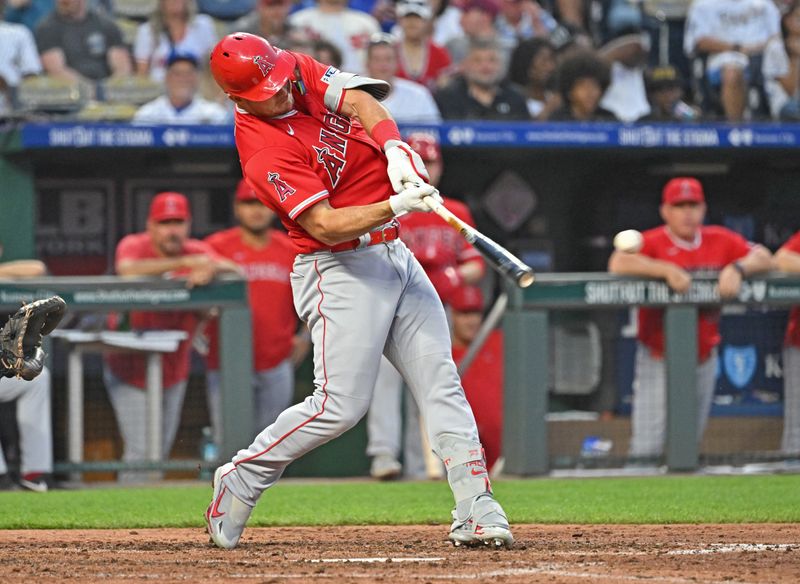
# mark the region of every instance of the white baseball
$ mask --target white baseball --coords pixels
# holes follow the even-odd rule
[[[643,242],[643,237],[640,231],[632,229],[619,232],[614,238],[613,245],[616,250],[627,253],[637,253],[642,248]]]

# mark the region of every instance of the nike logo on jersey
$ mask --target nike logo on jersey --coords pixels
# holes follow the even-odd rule
[[[288,134],[293,136],[295,133],[291,125],[287,124],[287,132]]]

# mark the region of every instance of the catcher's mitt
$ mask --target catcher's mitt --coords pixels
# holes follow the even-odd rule
[[[0,375],[7,377],[17,377],[27,380],[32,380],[42,372],[45,354],[41,347],[42,338],[54,330],[64,315],[66,308],[66,302],[58,295],[24,305],[8,319],[0,332]]]

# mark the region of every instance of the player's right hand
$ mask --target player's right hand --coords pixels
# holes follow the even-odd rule
[[[415,211],[429,212],[432,210],[424,200],[424,197],[430,196],[440,203],[444,202],[443,201],[437,189],[431,185],[423,183],[417,186],[408,186],[395,195],[389,196],[389,203],[395,216],[399,216],[408,212]]]
[[[676,265],[670,268],[666,275],[666,281],[669,287],[674,291],[678,293],[684,293],[688,291],[691,285],[692,279],[690,274],[686,270]]]

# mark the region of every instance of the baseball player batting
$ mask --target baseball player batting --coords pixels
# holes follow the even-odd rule
[[[513,539],[505,513],[493,495],[474,417],[466,400],[452,357],[449,333],[442,303],[422,268],[398,236],[398,214],[430,211],[423,197],[441,201],[436,189],[426,183],[427,173],[420,157],[401,138],[396,124],[379,101],[388,93],[389,84],[324,66],[306,55],[279,50],[255,34],[235,33],[222,39],[212,52],[210,66],[214,79],[236,105],[235,137],[244,176],[265,204],[276,210],[298,252],[291,276],[295,308],[311,332],[314,354],[315,390],[311,396],[286,410],[228,463],[215,470],[212,498],[205,515],[209,536],[218,547],[235,548],[260,494],[277,482],[288,463],[355,426],[368,410],[382,354],[386,356],[406,380],[419,405],[433,450],[444,461],[455,502],[449,538],[456,544],[511,546]]]

